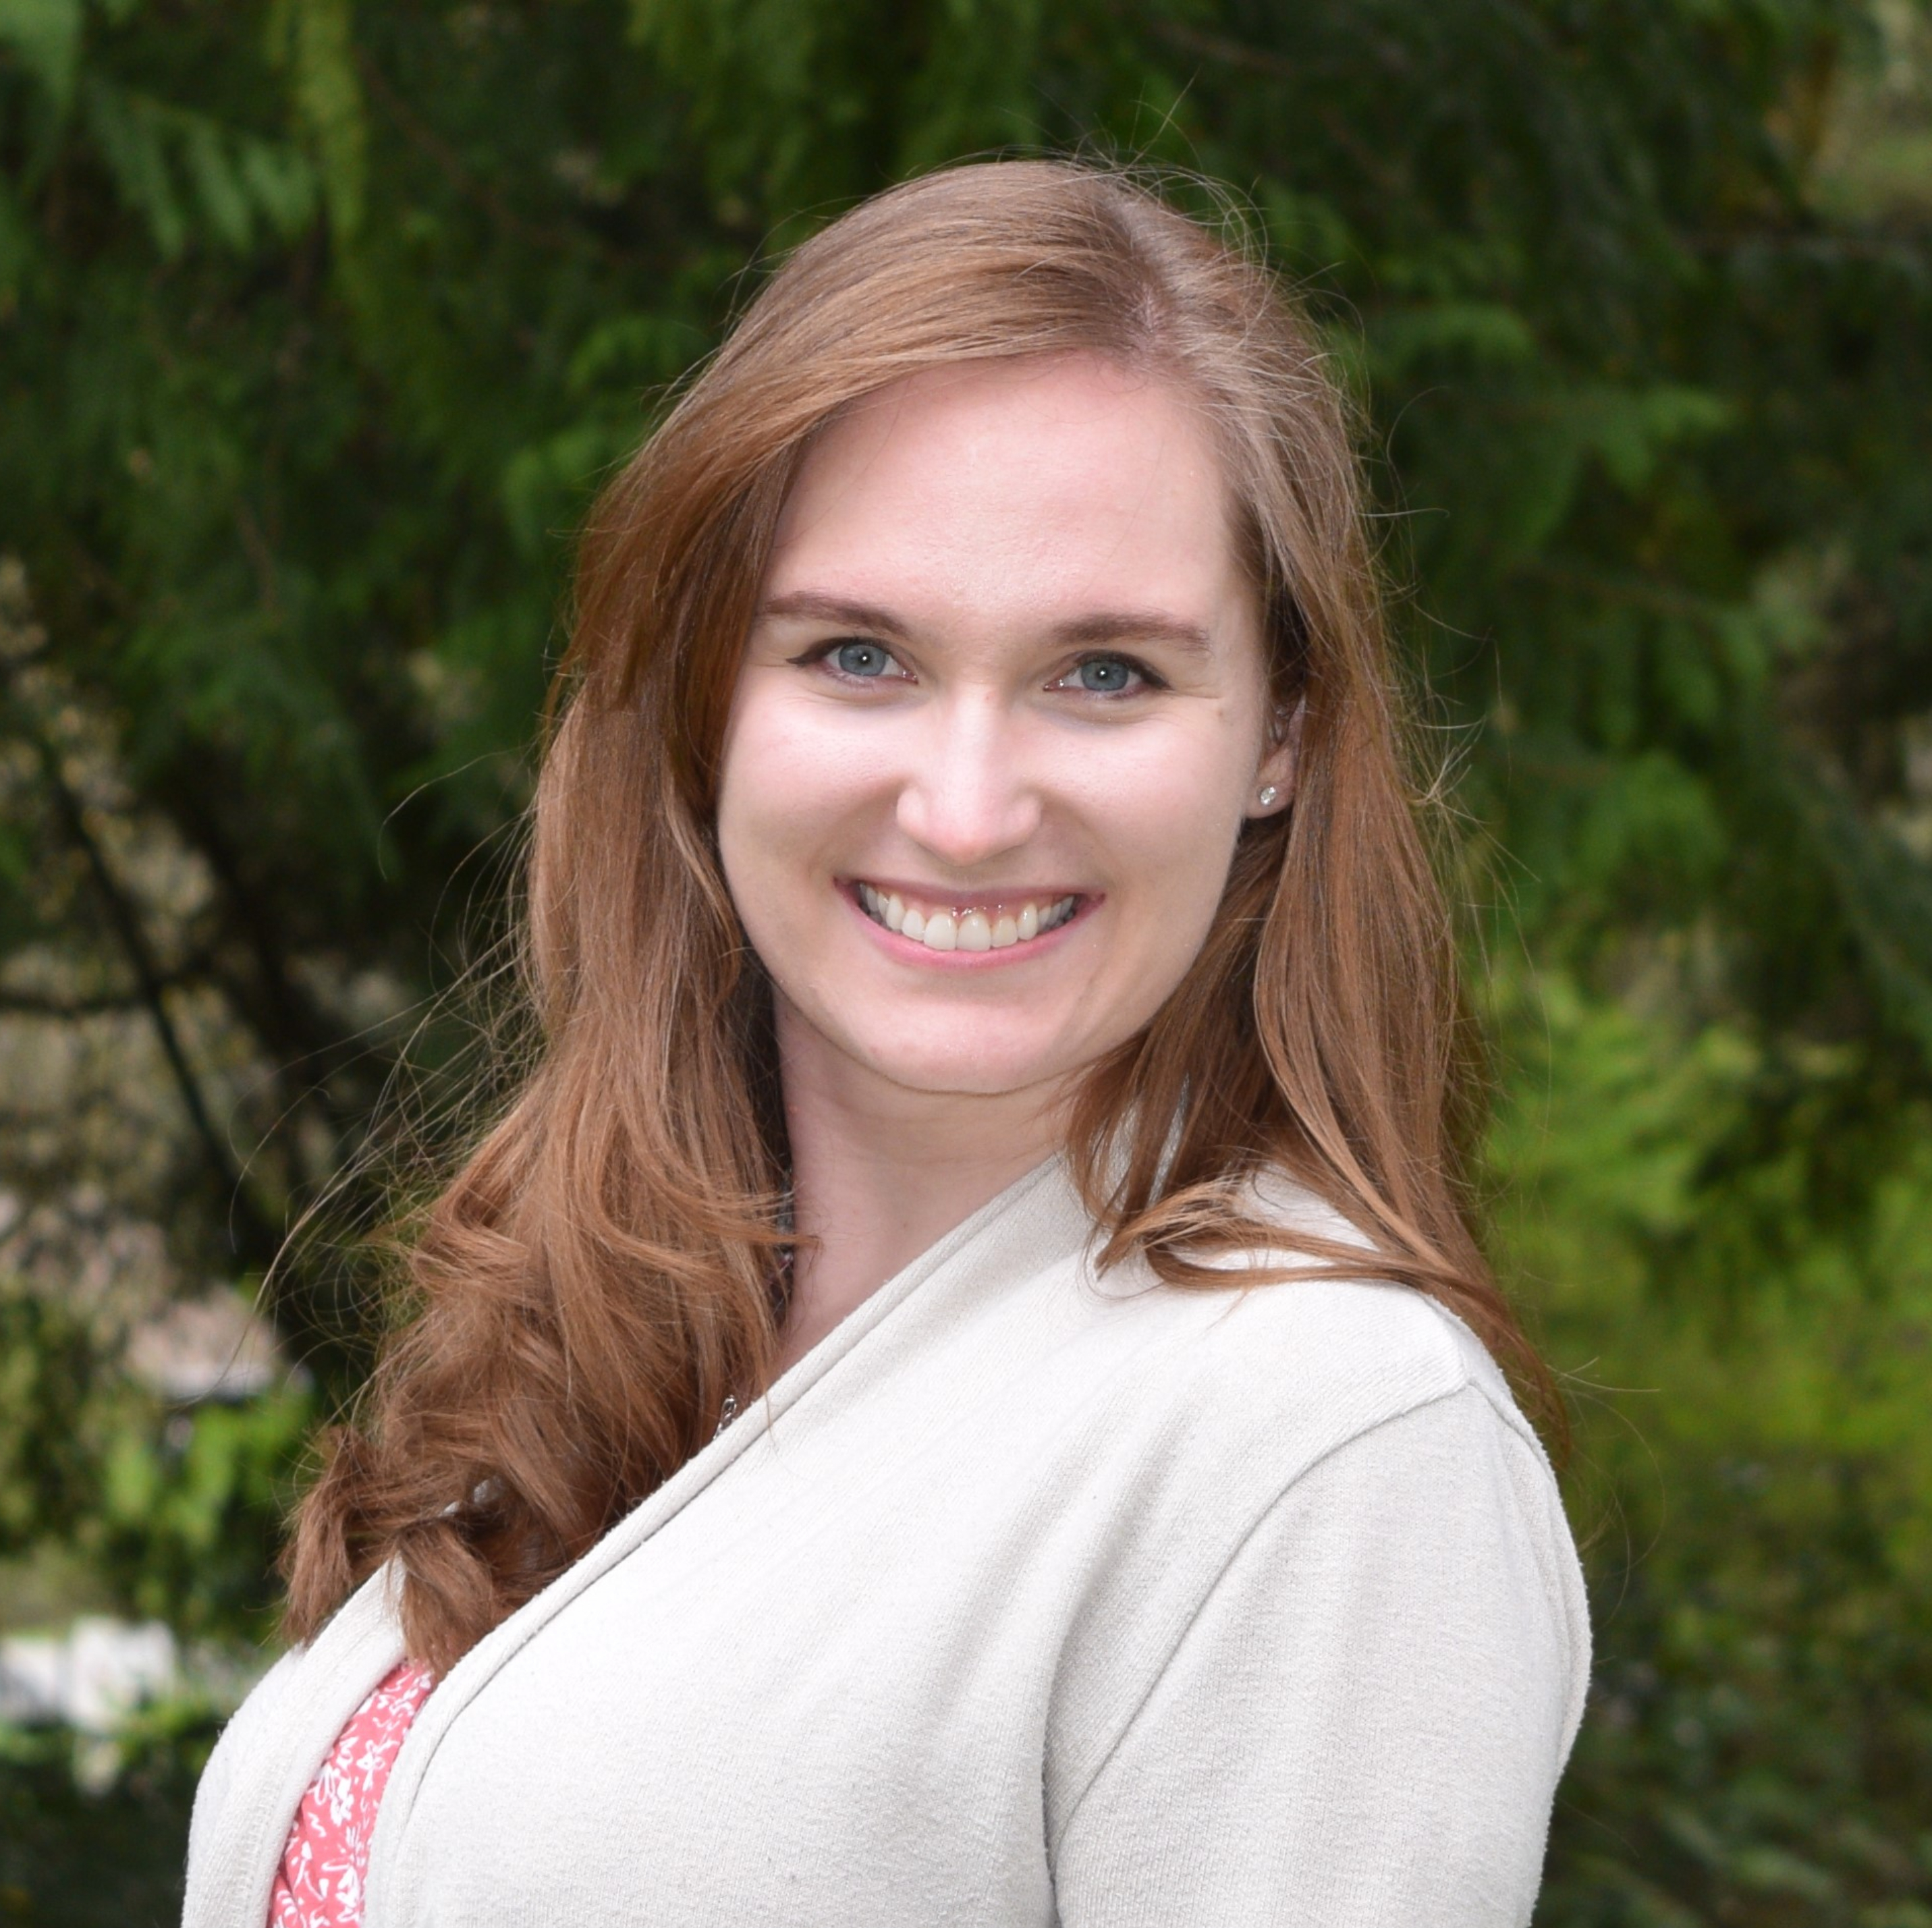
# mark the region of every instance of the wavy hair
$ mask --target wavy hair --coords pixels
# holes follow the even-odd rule
[[[290,1633],[310,1637],[361,1577],[393,1561],[409,1651],[440,1672],[554,1577],[710,1439],[728,1392],[768,1382],[781,1326],[788,1165],[766,982],[722,877],[713,826],[720,755],[737,669],[782,504],[812,439],[843,409],[917,371],[969,360],[1084,352],[1170,382],[1203,410],[1222,451],[1264,623],[1276,702],[1304,714],[1294,805],[1244,830],[1214,924],[1186,979],[1144,1030],[1090,1069],[1068,1111],[1066,1152],[1096,1225],[1100,1265],[1140,1256],[1171,1286],[1226,1285],[1215,1258],[1292,1243],[1320,1271],[1406,1282],[1458,1313],[1550,1413],[1549,1378],[1490,1276],[1472,1232],[1465,1171],[1481,1092],[1467,1051],[1451,927],[1410,779],[1348,411],[1308,323],[1241,237],[1202,225],[1120,170],[1052,159],[966,164],[917,178],[859,205],[794,251],[594,508],[580,544],[573,638],[549,709],[525,877],[521,976],[539,1042],[533,1063],[423,1217],[406,1251],[405,1306],[352,1424],[332,1432],[286,1557]],[[1372,1246],[1285,1235],[1254,1206],[1250,1180],[1278,1168],[1328,1200]]]

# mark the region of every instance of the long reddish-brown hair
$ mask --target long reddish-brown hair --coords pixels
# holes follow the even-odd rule
[[[597,505],[581,541],[574,639],[556,690],[533,810],[521,957],[540,1048],[520,1087],[424,1216],[406,1255],[406,1306],[354,1426],[334,1432],[288,1555],[290,1631],[310,1636],[362,1576],[394,1560],[409,1651],[440,1670],[545,1585],[708,1441],[728,1393],[764,1384],[776,1352],[788,1165],[770,1033],[770,994],[722,881],[713,828],[718,760],[740,655],[785,495],[812,438],[843,408],[914,372],[968,359],[1085,352],[1167,379],[1202,409],[1222,447],[1265,624],[1277,703],[1304,715],[1293,808],[1244,832],[1216,921],[1187,977],[1144,1031],[1091,1069],[1069,1115],[1067,1153],[1096,1222],[1098,1263],[1142,1257],[1172,1287],[1226,1282],[1204,1261],[1286,1241],[1244,1201],[1246,1180],[1273,1166],[1312,1187],[1374,1244],[1298,1241],[1328,1270],[1405,1281],[1452,1309],[1534,1387],[1548,1382],[1484,1262],[1469,1223],[1463,1164],[1478,1094],[1465,1058],[1452,931],[1409,781],[1348,410],[1310,329],[1252,250],[1121,172],[1060,160],[964,165],[914,180],[856,207],[794,251]]]

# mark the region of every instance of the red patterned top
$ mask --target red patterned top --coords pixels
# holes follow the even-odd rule
[[[299,1805],[272,1890],[268,1928],[361,1928],[371,1837],[382,1791],[411,1723],[434,1684],[433,1675],[405,1661],[391,1671],[353,1713]]]

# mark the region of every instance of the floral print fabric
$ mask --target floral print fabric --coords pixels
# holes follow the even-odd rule
[[[381,1795],[410,1725],[434,1683],[431,1673],[405,1660],[385,1677],[352,1714],[299,1805],[272,1892],[268,1928],[360,1928],[370,1843]]]

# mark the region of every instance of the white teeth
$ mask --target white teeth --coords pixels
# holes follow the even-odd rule
[[[1070,919],[1080,900],[1077,895],[1069,895],[1044,906],[1030,901],[1014,912],[1005,909],[922,911],[907,904],[898,895],[860,881],[854,892],[862,910],[877,923],[934,951],[976,952],[1012,947],[1054,930]]]

